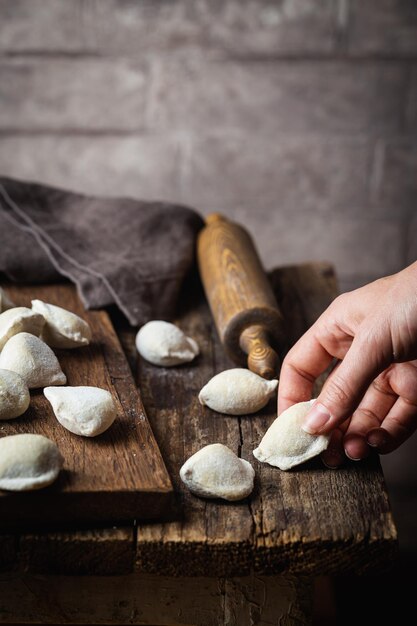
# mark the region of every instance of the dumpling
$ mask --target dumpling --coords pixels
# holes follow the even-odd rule
[[[4,290],[0,286],[0,313],[12,308],[16,306],[8,296]]]
[[[159,320],[155,320],[147,323],[141,327],[136,336],[136,346],[139,353],[146,361],[158,366],[168,367],[190,362],[199,354],[199,349],[198,345],[194,339],[187,337],[183,331],[172,323]]]
[[[253,455],[260,461],[277,467],[283,470],[287,470],[304,462],[318,455],[328,447],[330,435],[320,435],[316,436],[306,433],[300,426],[315,400],[297,403],[284,411],[275,420],[265,434],[257,448],[253,451]]]
[[[37,434],[18,434],[0,438],[0,489],[15,491],[25,491],[43,488],[55,481],[63,465],[63,458],[56,444],[44,436]]]
[[[28,387],[22,377],[14,371],[0,369],[0,420],[12,419],[21,415],[28,409],[30,401],[30,395]]]
[[[25,307],[15,307],[10,309],[9,309],[0,314],[0,351],[9,339],[13,336],[19,333],[24,332],[30,333],[39,337],[45,322],[43,316]]]
[[[55,355],[49,346],[40,339],[29,333],[23,332],[10,338],[0,354],[0,368],[10,370],[19,374],[24,380],[29,388],[35,388],[44,387],[48,385],[64,385],[66,382],[66,376],[62,371],[58,361]]]
[[[75,434],[89,437],[93,437],[102,433],[110,427],[116,418],[117,412],[116,404],[110,392],[104,389],[88,386],[47,387],[43,390],[45,396],[51,404],[55,415],[58,420],[66,429]]]
[[[266,405],[277,389],[278,380],[267,380],[252,372],[247,369],[241,368],[233,368],[224,371],[214,376],[201,390],[199,396],[200,403],[208,406],[215,411],[226,414],[235,415],[241,415],[253,413],[258,411]]]
[[[45,303],[40,300],[32,300],[32,310],[42,315],[45,320],[45,325],[42,331],[41,338],[50,346],[54,348],[74,348],[90,344],[92,334],[90,327],[87,322],[74,313],[55,305]]]
[[[218,443],[205,446],[189,458],[180,469],[180,478],[193,494],[208,498],[220,498],[231,501],[243,499],[253,491],[255,473],[250,463],[239,457],[225,445]]]

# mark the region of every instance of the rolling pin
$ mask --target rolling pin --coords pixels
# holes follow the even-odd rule
[[[270,344],[283,341],[283,319],[252,239],[247,231],[241,226],[216,213],[206,217],[206,224],[199,235],[197,245],[197,255],[200,274],[205,292],[219,336],[229,357],[240,366],[247,366],[252,371],[268,379],[276,377],[280,366],[279,357]]]

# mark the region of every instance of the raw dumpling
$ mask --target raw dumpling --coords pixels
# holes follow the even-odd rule
[[[315,399],[310,401],[297,403],[281,413],[275,420],[265,434],[258,447],[252,452],[259,461],[278,467],[282,470],[287,470],[304,462],[318,455],[328,447],[330,435],[311,435],[302,430],[301,425]]]
[[[66,378],[53,351],[40,339],[29,333],[23,332],[10,338],[0,354],[0,368],[10,370],[19,374],[24,380],[29,388],[35,388],[44,387],[48,385],[64,385],[66,382]]]
[[[189,490],[196,495],[208,498],[222,498],[230,501],[243,499],[253,491],[255,473],[250,463],[239,457],[225,445],[217,443],[205,446],[189,458],[180,469],[180,477]]]
[[[0,313],[12,308],[16,306],[15,305],[10,299],[7,295],[5,291],[0,287]]]
[[[23,414],[29,406],[30,400],[30,395],[29,390],[25,382],[21,376],[15,372],[3,369],[0,369],[0,420],[11,419],[15,418]]]
[[[110,427],[117,415],[117,407],[111,394],[106,390],[100,388],[88,386],[78,386],[76,387],[48,387],[44,388],[44,394],[52,406],[55,415],[58,420],[66,429],[75,434],[89,437],[93,437],[102,433]]]
[[[19,333],[24,332],[30,333],[34,335],[39,336],[44,325],[45,321],[42,315],[25,307],[15,307],[0,313],[0,350],[2,349],[8,340],[13,336]]]
[[[256,412],[265,406],[277,389],[278,381],[274,380],[269,381],[252,372],[247,369],[241,368],[233,368],[222,372],[214,376],[201,390],[199,396],[199,400],[201,404],[206,405],[217,412],[234,415],[242,415]]]
[[[63,458],[55,443],[42,435],[34,434],[19,434],[0,438],[0,489],[15,491],[25,491],[43,488],[55,481],[63,465]]]
[[[88,345],[91,339],[91,330],[87,322],[77,315],[58,306],[45,303],[39,300],[32,300],[32,309],[42,315],[46,322],[42,332],[41,338],[50,346],[56,348],[73,348]]]
[[[186,336],[184,332],[178,327],[171,323],[159,320],[155,320],[149,322],[142,326],[136,336],[136,346],[138,351],[143,358],[152,364],[165,367],[178,365],[192,361],[199,353],[199,347],[195,340]]]

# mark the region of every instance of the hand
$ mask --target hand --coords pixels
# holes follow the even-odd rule
[[[284,360],[281,371],[278,400],[278,414],[293,404],[311,398],[314,381],[336,358],[340,361],[328,378],[316,402],[306,417],[303,429],[312,434],[332,433],[329,449],[321,456],[328,467],[337,467],[343,463],[345,455],[354,460],[361,460],[369,454],[369,445],[384,454],[395,449],[413,433],[417,426],[417,262],[398,273],[376,281],[356,290],[340,295],[291,349]]]

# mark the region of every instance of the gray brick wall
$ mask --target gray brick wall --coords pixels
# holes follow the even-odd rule
[[[415,235],[417,182],[417,8],[415,0],[157,0],[1,0],[0,5],[0,171],[11,176],[33,179],[97,194],[159,198],[187,203],[206,213],[220,210],[248,226],[254,235],[266,266],[311,260],[330,260],[336,265],[342,289],[350,289],[380,275],[396,271],[416,257]]]

